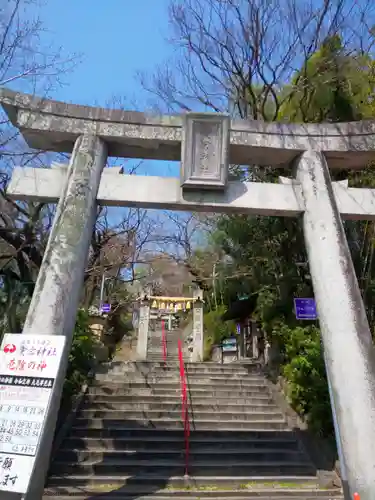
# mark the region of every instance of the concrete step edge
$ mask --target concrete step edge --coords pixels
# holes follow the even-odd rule
[[[58,456],[61,453],[80,453],[85,452],[95,454],[104,454],[108,453],[118,455],[122,454],[126,455],[127,454],[131,455],[135,453],[144,454],[160,455],[164,454],[169,455],[180,455],[186,453],[184,448],[182,445],[181,449],[172,450],[167,448],[163,450],[155,449],[151,450],[146,448],[139,448],[130,450],[114,448],[110,449],[106,448],[73,448],[69,449],[65,448],[60,448]],[[231,449],[220,450],[220,455],[250,455],[283,453],[300,457],[302,462],[309,461],[300,450],[296,449],[288,450],[281,448],[257,449],[240,449],[235,448]],[[219,451],[217,447],[212,449],[197,450],[190,449],[189,457],[196,455],[206,455],[217,454]]]
[[[184,492],[171,492],[171,494],[165,493],[145,493],[136,496],[137,500],[144,500],[151,499],[164,500],[172,498],[175,500],[180,500],[188,498],[194,500],[200,500],[203,498],[209,498],[213,500],[225,498],[227,500],[245,500],[253,498],[272,500],[343,500],[344,498],[341,492],[331,492],[323,491],[319,493],[315,491],[293,490],[288,491],[276,490],[244,490],[237,491],[220,491],[214,490],[210,492],[199,490],[195,491],[191,490],[188,494]],[[108,492],[107,496],[99,491],[97,492],[89,492],[85,495],[79,494],[69,494],[68,496],[58,493],[59,500],[67,500],[72,497],[78,500],[93,500],[92,495],[100,495],[100,500],[112,500],[115,498],[119,498],[123,500],[134,500],[134,494],[122,492]],[[42,500],[48,500],[56,498],[56,494],[43,495]]]
[[[238,398],[238,402],[236,403],[223,399],[216,403],[215,397],[210,400],[206,398],[201,402],[197,403],[195,397],[190,397],[187,402],[189,410],[206,413],[218,410],[222,413],[230,413],[231,415],[245,411],[252,413],[272,412],[281,411],[278,406],[271,397],[255,401],[251,398],[244,399]],[[136,401],[130,396],[128,400],[119,401],[109,400],[102,400],[98,397],[89,399],[85,398],[83,402],[86,406],[95,409],[118,411],[123,409],[126,413],[128,410],[138,411],[142,409],[151,411],[166,410],[176,411],[181,410],[182,398],[177,396],[175,399],[166,401],[165,399],[159,400]],[[127,397],[119,395],[120,398]]]
[[[193,428],[193,424],[206,423],[211,423],[212,425],[217,427],[217,424],[230,423],[236,422],[237,424],[242,423],[246,424],[250,422],[247,420],[239,420],[241,419],[233,420],[222,420],[194,418],[193,422],[190,423]],[[152,421],[156,423],[157,422],[176,422],[176,418],[154,418]],[[285,419],[281,419],[279,420],[272,420],[272,423],[278,423],[282,424],[286,423]],[[267,423],[267,421],[263,420],[252,420],[251,423]],[[90,420],[96,420],[100,421],[104,420],[112,420],[98,417],[96,418],[94,417]],[[88,420],[88,418],[81,417],[77,417],[75,421]],[[149,421],[149,419],[145,418],[137,418],[136,421]],[[123,419],[112,419],[119,422],[123,422]]]
[[[125,403],[132,401],[136,398],[139,400],[135,402],[155,402],[162,403],[166,401],[170,403],[181,403],[181,395],[180,391],[167,391],[163,392],[157,391],[151,391],[146,389],[142,390],[121,390],[109,392],[102,388],[96,389],[89,389],[85,396],[85,400],[90,400],[114,401],[119,398],[127,398],[121,400]],[[189,391],[187,395],[189,400],[193,404],[200,400],[199,404],[207,402],[212,406],[216,401],[218,406],[227,404],[236,404],[246,406],[252,403],[263,403],[263,402],[276,404],[274,398],[268,392],[250,393],[231,393],[218,395],[211,392],[204,392],[198,393],[194,391]]]
[[[306,490],[245,490],[226,490],[222,491],[218,490],[209,491],[195,490],[191,490],[187,493],[183,491],[161,493],[157,492],[150,493],[144,492],[139,492],[139,495],[135,492],[137,500],[145,500],[149,499],[166,500],[172,498],[175,500],[180,500],[188,498],[194,500],[199,500],[203,498],[209,498],[213,500],[225,498],[227,500],[245,500],[253,498],[272,500],[343,500],[343,496],[341,492],[332,491]],[[109,492],[106,495],[99,491],[93,491],[86,494],[79,493],[66,495],[62,494],[48,494],[43,496],[42,500],[49,500],[57,496],[62,500],[67,500],[72,497],[78,500],[93,500],[92,495],[100,495],[100,500],[111,500],[118,498],[125,500],[134,500],[134,493],[122,492]]]
[[[141,459],[137,460],[136,458],[132,460],[123,459],[110,459],[106,462],[94,460],[92,461],[87,461],[76,464],[77,463],[72,463],[72,465],[89,466],[113,465],[113,467],[124,465],[128,466],[135,465],[133,466],[145,465],[153,467],[174,467],[179,465],[179,461],[175,459],[171,461],[167,459],[155,461],[151,459]],[[301,462],[301,460],[295,461],[284,460],[276,461],[271,460],[262,462],[247,460],[235,462],[236,467],[259,467],[263,468],[272,467],[292,467],[309,466],[312,471],[314,468],[307,458],[306,461]],[[204,461],[196,461],[192,466],[196,467],[213,468],[220,467],[228,468],[228,463],[212,461],[208,462]],[[66,465],[66,461],[55,460],[52,465],[56,466],[62,464]],[[181,457],[180,465],[184,465],[185,463],[184,457]]]
[[[151,409],[111,409],[93,409],[87,408],[81,410],[80,414],[90,414],[96,412],[100,412],[110,414],[115,414],[120,413],[124,415],[124,417],[134,414],[160,415],[164,413],[168,415],[179,417],[181,416],[181,408],[178,406],[175,410]],[[274,412],[271,407],[270,411],[248,411],[238,412],[236,415],[229,411],[220,411],[219,415],[225,416],[229,415],[238,416],[248,415],[249,416],[265,416],[268,418],[277,416],[278,418],[283,417],[281,410],[275,411]],[[196,418],[214,415],[218,415],[218,413],[214,411],[200,411],[189,405],[188,407],[189,413],[194,415],[194,421]],[[242,420],[239,418],[227,419],[230,420]]]
[[[182,496],[198,493],[204,494],[206,493],[210,495],[215,494],[223,495],[232,494],[236,494],[255,493],[270,494],[275,492],[288,494],[292,493],[296,495],[302,493],[316,493],[332,495],[333,494],[340,495],[342,491],[340,488],[323,489],[318,487],[314,487],[310,484],[305,487],[303,487],[297,483],[293,488],[281,486],[277,489],[268,487],[271,485],[266,483],[264,487],[255,486],[244,488],[222,489],[218,488],[213,490],[191,486],[187,489],[172,488],[155,490],[154,493],[160,495],[184,495]],[[144,490],[143,486],[136,487],[127,488],[128,492],[119,492],[126,497],[126,493],[133,494]],[[64,492],[64,487],[56,487],[50,488],[47,486],[46,490],[53,490]],[[82,489],[76,489],[76,493],[82,493]],[[74,493],[74,487],[71,487],[71,493]]]
[[[240,408],[244,408],[261,406],[265,406],[279,408],[273,401],[270,396],[270,401],[265,405],[264,400],[260,399],[260,401],[254,401],[252,397],[251,400],[246,400],[242,402],[233,403],[229,403],[229,406]],[[161,400],[134,402],[134,400],[127,402],[119,402],[119,404],[124,405],[131,405],[135,404],[140,405],[145,405],[158,404],[164,406],[174,406],[177,404],[181,404],[181,398],[179,398],[174,401],[166,401],[163,399]],[[198,403],[196,397],[191,403],[194,408],[199,407],[216,407],[225,406],[226,401],[219,402],[219,404],[214,401],[208,401],[202,397]],[[90,401],[91,404],[99,405],[102,404],[108,404],[108,401],[104,400],[97,399],[94,401]]]
[[[316,475],[296,476],[292,475],[252,476],[229,476],[225,475],[212,477],[213,476],[189,476],[189,480],[192,484],[204,481],[212,481],[220,483],[226,481],[241,481],[242,484],[255,483],[280,483],[301,484],[312,483],[317,484],[317,479]],[[56,479],[85,480],[99,482],[103,484],[113,484],[129,479],[134,479],[134,476],[130,474],[111,476],[107,475],[103,476],[99,475],[77,475],[61,476],[54,474],[50,476],[49,480]],[[145,484],[155,484],[173,481],[181,481],[186,482],[186,476],[176,476],[152,474],[140,474],[136,479]]]
[[[142,437],[130,436],[126,438],[117,438],[115,443],[121,444],[121,442],[128,444],[134,441],[141,441],[147,443],[166,443],[170,442],[175,443],[184,443],[184,436],[182,432],[181,437],[174,436],[170,437],[164,436],[156,437],[158,436],[144,436]],[[291,435],[290,437],[280,438],[275,437],[265,438],[252,438],[246,441],[249,445],[262,443],[263,444],[278,444],[280,445],[288,443],[298,443],[296,436]],[[200,445],[209,443],[218,444],[236,444],[239,438],[235,439],[236,438],[195,438],[190,436],[189,441],[191,445]],[[96,441],[100,439],[107,441],[114,438],[93,438],[89,437],[85,438],[78,438],[74,436],[68,436],[64,441],[70,441],[78,439],[84,439],[87,441]]]

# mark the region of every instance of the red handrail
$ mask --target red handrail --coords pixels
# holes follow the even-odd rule
[[[164,320],[161,320],[162,338],[162,346],[163,358],[165,365],[167,361],[167,344],[166,337],[165,324]]]
[[[178,351],[180,372],[181,388],[182,410],[182,419],[184,426],[185,450],[185,476],[188,476],[189,464],[189,448],[190,426],[188,406],[187,387],[187,383],[185,370],[185,366],[183,356],[182,342],[179,338],[178,343]]]

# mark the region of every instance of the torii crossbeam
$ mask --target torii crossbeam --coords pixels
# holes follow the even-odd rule
[[[66,335],[70,343],[96,209],[95,204],[242,213],[268,215],[301,216],[325,352],[339,428],[338,444],[343,450],[350,494],[359,493],[361,500],[373,500],[375,496],[375,369],[371,334],[343,227],[342,218],[375,219],[375,191],[370,189],[352,189],[345,183],[331,183],[330,169],[358,169],[375,160],[375,121],[346,124],[296,125],[231,120],[227,115],[206,113],[156,117],[140,113],[81,106],[46,100],[3,90],[0,100],[12,123],[20,129],[29,146],[52,151],[72,152],[68,169],[15,169],[8,192],[12,198],[58,202],[56,215],[23,332]],[[116,175],[105,167],[107,155],[135,158],[181,161],[181,179]],[[282,179],[279,184],[227,182],[229,163],[281,166],[294,163],[296,175],[294,179]],[[62,383],[56,386],[55,405],[48,410],[52,427],[44,431],[43,452],[37,454],[38,464],[26,499],[40,500],[43,480],[48,464],[48,454]],[[61,367],[62,381],[66,364]]]

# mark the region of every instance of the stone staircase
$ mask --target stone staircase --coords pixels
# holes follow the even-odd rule
[[[255,365],[199,363],[186,365],[190,398],[189,407],[191,427],[189,464],[189,477],[185,477],[185,452],[183,426],[181,419],[181,396],[178,364],[157,362],[114,362],[104,366],[88,391],[82,408],[52,465],[44,499],[48,500],[57,495],[63,500],[74,497],[78,500],[142,499],[150,496],[156,500],[191,498],[198,499],[208,497],[212,500],[220,498],[241,500],[253,498],[273,500],[312,499],[337,500],[342,498],[340,490],[322,490],[318,488],[315,468],[302,448],[294,432],[289,429],[281,412],[274,403],[266,381]]]
[[[149,331],[148,337],[147,354],[147,359],[150,361],[159,361],[163,360],[162,333],[162,329],[157,329],[154,331]],[[178,363],[178,342],[179,338],[182,338],[182,333],[178,330],[173,330],[171,331],[165,330],[166,337],[167,353],[167,357],[168,361]]]

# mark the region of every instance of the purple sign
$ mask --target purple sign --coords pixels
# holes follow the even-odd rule
[[[241,326],[240,324],[236,324],[236,330],[237,334],[240,334],[241,332]]]
[[[104,313],[109,313],[111,310],[111,304],[102,304],[101,308],[101,312]]]
[[[315,320],[318,318],[317,313],[315,300],[312,298],[294,298],[295,313],[297,320]]]

